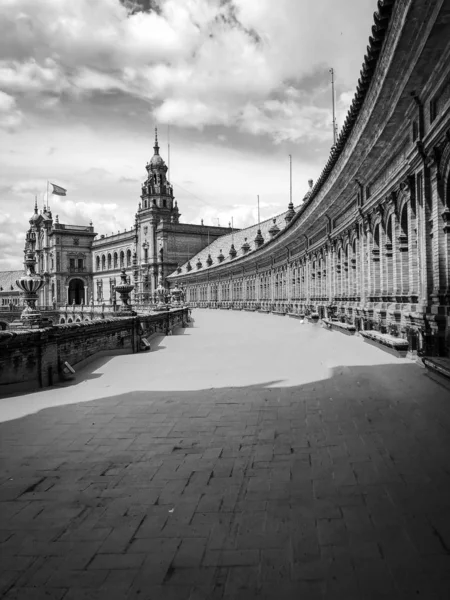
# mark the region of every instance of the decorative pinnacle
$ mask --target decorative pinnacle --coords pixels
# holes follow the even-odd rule
[[[37,196],[36,194],[35,197],[35,204],[34,211],[37,215],[38,211]]]

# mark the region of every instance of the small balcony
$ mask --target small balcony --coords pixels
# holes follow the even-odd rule
[[[86,267],[84,266],[82,266],[68,265],[67,269],[69,273],[81,273],[86,272]]]

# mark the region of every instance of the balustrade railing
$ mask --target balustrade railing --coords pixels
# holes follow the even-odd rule
[[[86,272],[86,267],[84,266],[78,266],[68,265],[67,269],[69,273],[77,273]]]

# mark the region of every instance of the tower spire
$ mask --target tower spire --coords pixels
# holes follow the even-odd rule
[[[35,195],[35,203],[34,210],[35,214],[38,214],[38,210],[37,195]]]
[[[155,143],[154,147],[155,155],[158,155],[159,153],[158,137],[157,134],[157,129],[155,126]]]

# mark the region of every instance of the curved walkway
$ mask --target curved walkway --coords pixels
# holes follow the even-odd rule
[[[260,598],[307,599],[447,598],[450,588],[450,469],[450,388],[407,359],[397,359],[353,337],[274,315],[194,310],[194,326],[153,343],[153,352],[98,360],[78,374],[76,384],[0,400],[1,475],[0,484],[0,595],[7,599],[117,599],[176,600]]]

